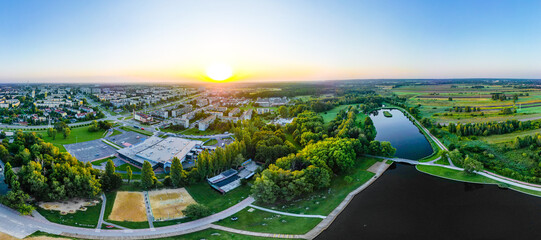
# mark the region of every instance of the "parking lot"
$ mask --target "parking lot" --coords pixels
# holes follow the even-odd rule
[[[100,159],[111,156],[116,153],[116,149],[104,143],[99,139],[95,140],[84,142],[73,144],[64,145],[64,146],[68,152],[79,160],[85,163],[96,159]]]
[[[119,130],[123,132],[124,133],[118,135],[107,137],[106,139],[122,147],[128,147],[125,145],[135,145],[143,141],[147,136],[135,132]]]

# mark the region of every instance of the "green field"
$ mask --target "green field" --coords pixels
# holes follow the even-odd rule
[[[365,171],[367,169],[379,160],[371,158],[363,158],[358,162],[357,162],[354,170],[347,175],[342,175],[336,176],[332,179],[330,187],[315,192],[307,195],[297,201],[293,201],[285,204],[267,205],[260,203],[256,203],[259,205],[276,210],[299,214],[304,214],[327,215],[337,207],[349,193],[357,188],[374,176],[374,173]],[[353,177],[354,182],[348,183],[343,179],[347,176]]]
[[[319,115],[323,117],[324,122],[327,123],[331,121],[335,118],[339,111],[346,108],[350,106],[357,106],[360,104],[351,104],[347,105],[341,105],[332,109],[328,111],[319,113]]]
[[[56,139],[53,140],[53,138],[47,135],[46,131],[38,131],[35,133],[41,133],[44,141],[52,143],[56,145],[63,145],[89,141],[99,139],[104,136],[105,131],[101,130],[96,132],[88,132],[88,126],[85,127],[73,128],[72,127],[70,135],[65,140],[61,132],[56,134]]]
[[[248,207],[233,215],[232,217],[237,217],[238,219],[234,221],[230,218],[227,218],[217,222],[215,224],[227,227],[243,230],[258,232],[285,234],[305,234],[317,225],[323,219],[317,218],[307,218],[287,216],[254,209],[252,212],[248,211],[251,207]]]

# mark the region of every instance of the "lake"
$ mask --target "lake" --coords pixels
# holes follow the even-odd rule
[[[387,109],[385,110],[379,110],[369,115],[372,120],[377,131],[377,134],[375,140],[382,141],[387,141],[391,143],[391,145],[397,149],[395,156],[397,157],[415,160],[431,155],[433,152],[431,145],[425,137],[415,125],[415,124],[408,119],[400,110],[393,109],[391,110]],[[392,115],[392,117],[388,117],[384,116],[383,111],[389,111]]]
[[[535,197],[510,190],[503,190],[494,185],[471,184],[448,180],[428,175],[417,171],[414,166],[399,164],[393,169],[389,169],[370,186],[357,195],[331,225],[331,226],[315,239],[321,240],[326,239],[480,239],[541,239],[541,198]]]

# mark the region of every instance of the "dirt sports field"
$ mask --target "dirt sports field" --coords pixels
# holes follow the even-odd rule
[[[147,217],[145,207],[143,196],[142,192],[128,192],[118,191],[116,197],[112,211],[108,218],[109,219],[115,221],[129,221],[136,222],[147,221]]]
[[[186,190],[184,187],[179,189],[168,189],[153,191],[148,192],[150,200],[150,203],[153,215],[156,220],[167,220],[180,218],[184,216],[182,212],[187,206],[191,204],[196,202]]]

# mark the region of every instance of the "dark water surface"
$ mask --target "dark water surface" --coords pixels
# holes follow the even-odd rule
[[[377,133],[375,140],[384,141],[389,141],[393,147],[397,149],[395,156],[408,159],[417,160],[430,155],[433,151],[429,142],[416,126],[399,110],[385,110],[391,113],[392,117],[388,118],[383,115],[383,110],[378,110],[378,111],[370,115],[375,127],[376,127]]]
[[[400,164],[394,169],[389,168],[377,181],[357,195],[337,218],[329,228],[315,239],[541,239],[541,198],[535,197],[510,190],[503,190],[494,185],[485,185],[464,183],[435,177],[419,172],[413,166]]]

